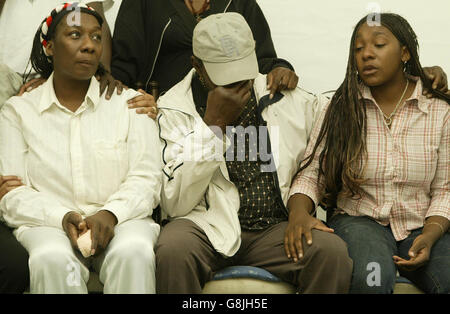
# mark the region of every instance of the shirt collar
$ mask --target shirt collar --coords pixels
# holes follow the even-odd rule
[[[423,92],[423,83],[419,77],[411,76],[409,74],[408,78],[411,80],[417,82],[414,90],[410,97],[405,102],[413,102],[417,104],[419,109],[424,113],[428,113],[429,102],[426,97],[422,94]],[[369,100],[375,103],[376,102],[372,95],[369,87],[364,84],[360,84],[360,89],[363,99]]]
[[[48,109],[53,105],[55,105],[65,110],[67,109],[63,106],[62,106],[56,96],[54,88],[53,79],[53,72],[43,85],[43,92],[39,102],[38,109],[40,114],[41,114]],[[99,84],[95,77],[92,77],[90,83],[88,90],[86,94],[84,102],[86,102],[88,106],[92,106],[94,111],[97,109],[100,100],[99,91]]]

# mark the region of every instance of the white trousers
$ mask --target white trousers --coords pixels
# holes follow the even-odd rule
[[[24,230],[17,236],[18,241],[26,248],[29,254],[30,282],[30,293],[48,294],[61,293],[87,293],[87,283],[89,279],[89,266],[99,273],[99,277],[104,286],[104,293],[116,294],[121,293],[155,293],[155,263],[154,246],[160,233],[160,226],[150,218],[127,221],[115,227],[115,234],[104,253],[97,257],[83,258],[79,251],[73,249],[67,236],[63,230],[52,227],[35,227]]]

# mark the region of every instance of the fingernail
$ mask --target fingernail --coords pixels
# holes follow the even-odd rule
[[[28,92],[32,90],[32,89],[31,85],[30,87],[28,87],[26,91]]]
[[[312,241],[310,240],[309,239],[307,243],[310,245],[312,244]]]
[[[302,258],[303,256],[303,254],[301,253],[299,253],[299,258]]]
[[[274,95],[273,97],[273,94],[270,94],[269,99],[273,99]]]

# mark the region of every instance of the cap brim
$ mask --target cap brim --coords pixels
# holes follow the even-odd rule
[[[206,71],[209,77],[214,84],[218,86],[223,86],[231,84],[237,82],[247,80],[254,79],[258,76],[259,70],[255,51],[252,51],[249,55],[241,59],[228,62],[224,63],[215,63],[203,61]]]

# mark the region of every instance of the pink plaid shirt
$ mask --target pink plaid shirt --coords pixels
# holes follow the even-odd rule
[[[363,95],[367,108],[367,163],[364,175],[365,182],[361,186],[363,192],[360,198],[338,197],[337,205],[338,209],[352,216],[368,216],[385,226],[389,225],[396,240],[399,241],[406,238],[412,230],[422,227],[425,219],[430,216],[440,216],[450,219],[449,171],[450,167],[450,106],[444,101],[435,98],[428,99],[422,95],[422,84],[419,79],[412,95],[395,115],[390,130],[386,124],[382,114],[368,87],[364,86]],[[290,195],[301,193],[310,197],[318,205],[322,197],[318,182],[318,157],[324,146],[322,142],[312,163],[296,177],[291,187]],[[305,156],[309,156],[317,139],[326,109],[325,107],[312,132]]]

